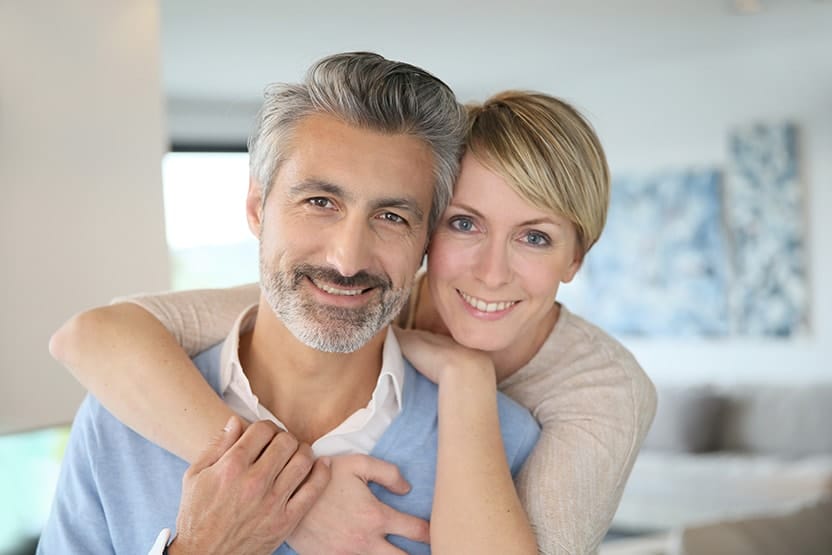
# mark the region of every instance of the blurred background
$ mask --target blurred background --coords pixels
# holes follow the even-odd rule
[[[266,83],[298,80],[314,60],[337,51],[371,50],[424,67],[448,83],[463,101],[476,101],[507,88],[535,89],[564,98],[584,113],[602,138],[615,180],[609,225],[575,283],[563,290],[563,303],[622,339],[660,388],[660,410],[613,527],[619,536],[660,538],[669,531],[692,533],[694,526],[793,513],[827,496],[832,484],[832,332],[832,228],[827,211],[832,207],[832,2],[821,0],[706,0],[410,2],[325,0],[314,2],[183,0],[73,0],[66,2],[0,0],[0,250],[2,254],[0,347],[0,554],[29,552],[49,507],[67,430],[84,392],[46,352],[49,334],[75,312],[127,293],[243,283],[257,279],[256,247],[243,218],[248,167],[244,144]]]

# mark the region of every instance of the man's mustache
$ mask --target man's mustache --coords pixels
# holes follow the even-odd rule
[[[357,288],[366,289],[378,287],[385,289],[392,289],[392,282],[388,277],[370,273],[363,270],[351,276],[345,276],[333,268],[316,266],[307,264],[302,264],[295,267],[293,271],[293,282],[294,286],[299,285],[302,280],[307,277],[313,280],[321,281],[345,288]]]

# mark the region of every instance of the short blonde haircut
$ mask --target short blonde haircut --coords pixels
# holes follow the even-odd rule
[[[506,91],[493,96],[482,104],[468,106],[469,125],[467,140],[468,151],[489,168],[502,176],[521,197],[532,204],[549,210],[571,221],[577,229],[579,254],[582,258],[599,238],[605,224],[610,192],[610,174],[603,149],[592,127],[575,108],[563,101],[543,93],[522,91]]]

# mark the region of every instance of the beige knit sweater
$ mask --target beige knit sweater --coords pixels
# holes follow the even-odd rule
[[[633,357],[622,345],[596,327],[570,312],[564,307],[550,336],[530,363],[498,385],[503,392],[528,408],[542,426],[540,439],[517,479],[518,492],[537,536],[540,554],[588,554],[596,551],[612,519],[634,460],[655,413],[656,397],[654,386]],[[130,298],[159,319],[191,356],[224,339],[234,320],[245,307],[258,301],[259,289],[256,284],[229,289],[189,291]]]

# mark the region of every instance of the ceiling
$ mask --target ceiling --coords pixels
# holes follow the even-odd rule
[[[424,0],[406,3],[387,0],[287,2],[283,1],[249,0],[231,3],[224,0],[162,0],[162,38],[163,80],[167,97],[173,100],[258,103],[264,85],[273,81],[297,81],[312,61],[336,51],[371,50],[425,67],[450,84],[464,101],[510,86],[532,88],[545,76],[550,84],[553,74],[569,80],[608,70],[679,61],[717,51],[759,48],[772,41],[797,41],[832,33],[832,2],[825,0],[566,0],[460,1]],[[759,12],[744,15],[741,9]]]

